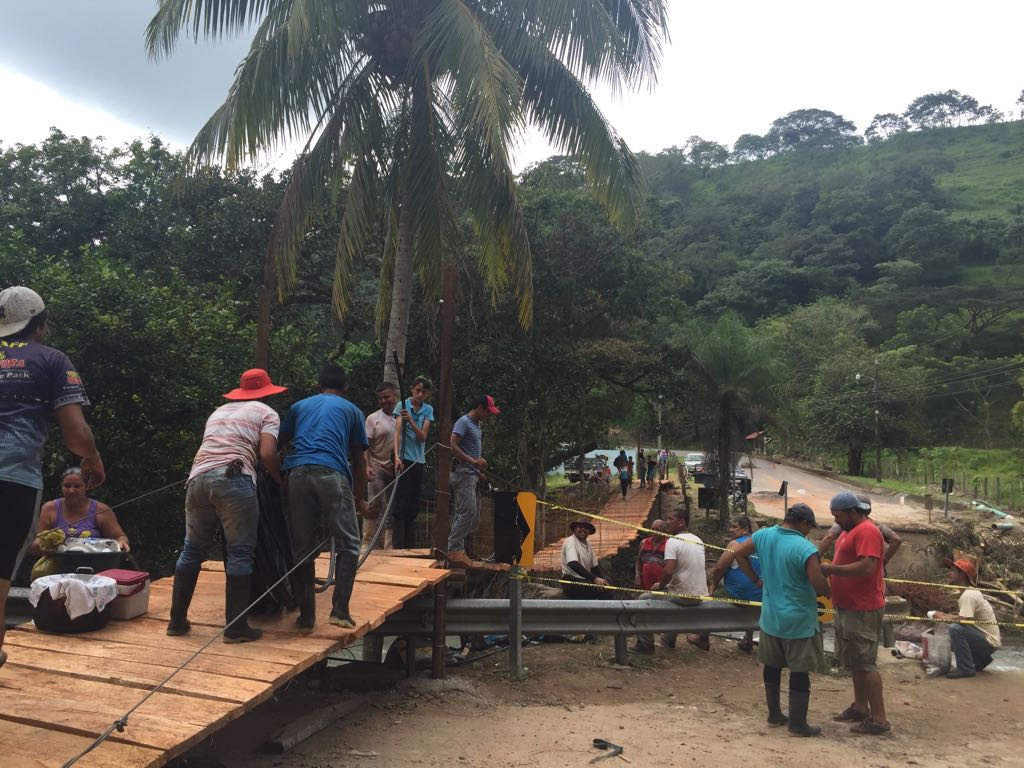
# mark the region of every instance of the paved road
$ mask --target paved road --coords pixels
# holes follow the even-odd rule
[[[809,504],[815,511],[819,524],[830,523],[829,501],[833,495],[842,490],[861,491],[845,484],[791,467],[762,459],[755,459],[753,466],[752,500],[760,514],[780,518],[784,516],[783,499],[777,494],[783,480],[789,481],[788,495],[790,505],[799,501]],[[928,526],[928,514],[924,507],[907,500],[905,504],[900,504],[900,497],[887,494],[868,494],[872,501],[872,518],[896,526]],[[744,458],[741,465],[749,475],[751,471]],[[937,510],[938,514],[933,513],[933,520],[941,516],[941,510]]]

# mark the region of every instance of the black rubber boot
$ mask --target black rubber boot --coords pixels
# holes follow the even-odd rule
[[[292,589],[299,611],[299,615],[296,620],[296,627],[299,632],[305,634],[311,633],[315,629],[316,617],[315,599],[316,595],[315,586],[315,567],[313,562],[306,562],[297,567],[292,576]]]
[[[768,707],[768,717],[767,721],[769,725],[776,726],[785,725],[789,723],[789,718],[785,715],[781,709],[781,694],[779,685],[772,685],[765,683],[766,702]]]
[[[351,629],[355,627],[355,623],[350,613],[349,604],[353,589],[358,562],[358,556],[349,552],[341,552],[336,555],[335,580],[335,585],[332,598],[332,609],[329,620],[330,624]]]
[[[227,623],[240,616],[238,620],[224,631],[223,642],[228,644],[254,641],[259,639],[262,635],[262,630],[250,627],[244,614],[251,601],[251,575],[227,575],[226,596],[225,602]]]
[[[174,575],[172,591],[172,603],[170,611],[170,619],[165,633],[170,636],[177,636],[189,633],[191,625],[187,617],[189,607],[193,597],[199,573],[177,570]]]
[[[789,721],[789,734],[808,737],[821,735],[821,728],[807,724],[807,715],[810,693],[790,690],[789,697],[789,706],[790,710]]]

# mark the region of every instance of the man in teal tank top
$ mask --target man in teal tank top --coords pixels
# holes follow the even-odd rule
[[[764,667],[763,674],[770,725],[788,724],[790,734],[802,736],[818,736],[822,729],[807,724],[810,687],[809,672],[824,672],[824,657],[817,613],[816,595],[828,594],[828,584],[821,570],[817,548],[805,538],[817,525],[813,511],[805,504],[800,503],[788,508],[782,525],[758,530],[734,551],[738,564],[752,578],[756,577],[748,559],[756,553],[760,561],[763,585],[762,610],[759,624],[761,631],[758,656]],[[790,669],[789,718],[781,712],[780,694],[782,666]]]

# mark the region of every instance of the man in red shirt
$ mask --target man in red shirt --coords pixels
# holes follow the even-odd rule
[[[834,519],[842,530],[836,542],[834,562],[821,565],[823,574],[830,577],[833,603],[836,609],[835,630],[835,656],[853,673],[854,703],[833,719],[842,722],[855,722],[852,733],[879,735],[891,730],[885,714],[881,677],[876,663],[878,640],[884,614],[885,601],[882,563],[885,550],[884,538],[878,528],[867,520],[870,507],[847,490],[831,498],[830,506]]]

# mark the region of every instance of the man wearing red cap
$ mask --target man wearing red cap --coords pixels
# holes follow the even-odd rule
[[[949,583],[965,588],[959,596],[957,615],[935,611],[928,613],[931,618],[952,622],[976,622],[971,624],[953,623],[949,626],[950,645],[956,660],[956,669],[945,676],[952,679],[972,677],[992,663],[993,651],[1001,646],[1000,632],[993,609],[978,589],[974,588],[977,582],[977,569],[969,559],[963,558],[954,561],[945,561],[950,570]]]
[[[249,626],[244,613],[249,604],[259,513],[256,485],[257,461],[279,484],[281,480],[276,444],[281,422],[276,412],[260,400],[287,391],[285,387],[274,385],[265,369],[250,369],[240,376],[240,386],[223,395],[231,402],[218,408],[207,420],[202,443],[195,457],[187,484],[185,542],[175,568],[168,635],[181,635],[189,632],[191,627],[187,614],[201,567],[213,545],[218,523],[222,526],[227,546],[225,611],[227,624],[223,637],[225,643],[247,642],[261,638],[262,632]]]
[[[453,566],[466,567],[473,564],[465,551],[466,540],[477,528],[479,521],[476,492],[477,484],[481,472],[487,469],[487,462],[482,456],[482,422],[491,416],[499,414],[500,410],[491,395],[481,395],[472,400],[470,410],[456,421],[450,437],[453,466],[451,474],[451,491],[454,503],[454,513],[448,541],[448,559]]]

